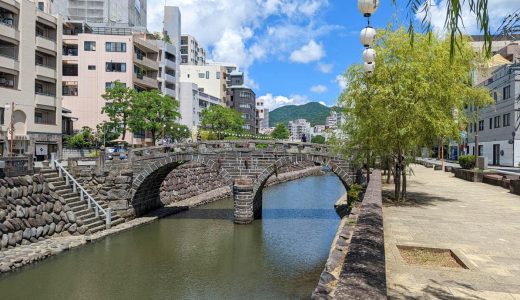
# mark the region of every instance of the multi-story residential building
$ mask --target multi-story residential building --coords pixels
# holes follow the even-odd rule
[[[290,139],[294,141],[301,141],[303,135],[307,136],[307,141],[311,142],[310,141],[311,133],[311,127],[310,122],[304,119],[296,119],[298,120],[290,121],[288,123],[288,128],[290,136]]]
[[[40,3],[53,14],[58,14],[62,16],[64,20],[75,22],[84,22],[93,27],[121,27],[125,28],[134,27],[138,27],[144,30],[147,25],[147,0],[55,0],[47,0],[43,1],[37,1]]]
[[[460,152],[480,155],[486,157],[489,163],[494,165],[517,166],[520,162],[520,143],[518,137],[518,126],[520,105],[518,101],[520,96],[520,46],[515,42],[498,39],[493,41],[492,50],[494,55],[487,64],[487,69],[475,74],[475,85],[487,88],[496,103],[477,110],[472,107],[467,107],[467,112],[479,120],[469,123],[461,149],[455,145],[450,144],[449,153],[450,158]],[[473,37],[473,44],[474,48],[480,48],[482,43],[479,37]],[[478,142],[478,149],[475,149],[475,142]]]
[[[64,23],[62,68],[63,68],[63,106],[72,110],[73,114],[77,119],[76,128],[87,126],[93,128],[104,121],[108,120],[107,116],[100,112],[107,102],[101,97],[117,80],[122,83],[139,91],[154,89],[158,88],[159,66],[159,48],[154,40],[148,40],[148,35],[140,34],[134,34],[129,30],[120,30],[117,34],[108,27],[106,33],[100,28],[93,30],[85,23]],[[144,144],[143,135],[127,134],[127,141],[133,144]]]
[[[181,46],[180,50],[181,54],[181,64],[196,65],[204,65],[206,62],[206,52],[204,48],[200,46],[197,40],[191,35],[183,34],[181,37]]]
[[[220,99],[200,91],[197,84],[189,82],[180,82],[180,108],[181,118],[180,123],[189,127],[192,132],[195,133],[200,125],[200,114],[202,110],[210,106],[215,105],[221,105]]]
[[[0,121],[1,125],[0,140],[0,154],[4,156],[8,155],[11,147],[14,154],[22,154],[35,155],[37,160],[49,159],[51,153],[60,153],[62,142],[62,109],[60,93],[61,89],[61,60],[62,22],[60,17],[48,14],[39,9],[37,3],[26,0],[0,0]],[[8,129],[13,129],[11,134]]]
[[[261,130],[269,127],[269,109],[265,108],[263,100],[257,100],[256,103],[256,109],[257,133],[263,132]]]
[[[252,133],[257,133],[256,110],[256,95],[251,89],[244,85],[244,73],[238,71],[234,71],[229,74],[230,84],[231,84],[228,89],[227,102],[228,106],[240,112],[245,122],[244,129]]]
[[[230,73],[238,68],[236,65],[219,63],[210,63],[203,65],[180,65],[180,82],[191,82],[196,83],[203,92],[211,95],[220,98],[222,103],[226,103],[227,90],[231,84],[229,76]]]
[[[179,7],[173,6],[165,6],[164,9],[163,30],[163,34],[168,36],[172,45],[180,52],[176,56],[180,58],[181,40],[181,15]]]
[[[176,48],[172,44],[159,40],[155,40],[157,41],[152,41],[159,47],[159,67],[158,78],[159,84],[158,89],[164,94],[179,100],[179,79],[178,75],[180,74],[179,64],[177,62],[177,56],[178,52]]]

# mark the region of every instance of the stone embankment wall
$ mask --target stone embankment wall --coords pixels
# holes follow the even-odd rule
[[[321,275],[318,285],[310,299],[386,299],[386,281],[382,201],[381,174],[379,170],[374,170],[362,201],[347,216],[343,217],[331,248],[325,268]]]
[[[112,163],[106,166],[106,172],[99,172],[97,165],[70,166],[71,173],[82,186],[98,201],[107,203],[111,209],[123,217],[128,218],[133,216],[133,212],[129,205],[131,201],[131,188],[133,176],[133,172],[129,169],[128,164],[120,163]]]
[[[87,231],[87,227],[82,224],[76,217],[70,207],[66,204],[65,200],[56,193],[54,184],[45,182],[43,175],[35,175],[33,176],[28,176],[0,179],[0,248],[4,249],[39,241],[51,236],[59,234],[63,236],[83,234]]]
[[[181,201],[214,190],[224,187],[226,185],[224,179],[215,171],[205,167],[203,164],[195,162],[191,162],[178,167],[168,174],[164,181],[161,185],[160,200],[164,205]]]

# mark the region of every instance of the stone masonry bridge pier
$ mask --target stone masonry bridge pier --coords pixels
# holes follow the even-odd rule
[[[127,161],[132,172],[131,189],[129,193],[128,205],[134,210],[135,215],[139,216],[161,206],[160,197],[160,185],[172,170],[185,163],[192,162],[200,163],[220,174],[233,189],[234,205],[234,223],[244,224],[251,223],[254,219],[261,218],[262,204],[262,190],[269,177],[277,174],[279,169],[285,166],[303,161],[312,162],[316,165],[328,166],[339,178],[347,190],[354,181],[355,175],[348,161],[336,155],[331,148],[325,145],[305,143],[262,141],[215,141],[179,145],[144,148],[132,150]]]

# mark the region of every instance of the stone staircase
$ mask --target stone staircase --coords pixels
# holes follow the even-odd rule
[[[89,231],[93,233],[106,229],[105,218],[103,214],[96,218],[94,208],[89,209],[86,200],[81,201],[79,191],[74,192],[71,185],[67,186],[66,183],[65,178],[60,178],[58,173],[56,170],[48,169],[42,169],[41,172],[47,182],[51,183],[55,186],[57,194],[64,198],[66,202],[71,208],[77,218],[82,221],[84,225],[88,227]],[[111,227],[115,226],[124,222],[124,219],[112,211]],[[104,209],[108,208],[107,204],[98,201]]]

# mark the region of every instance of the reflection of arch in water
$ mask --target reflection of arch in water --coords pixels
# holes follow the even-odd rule
[[[15,110],[13,114],[13,120],[15,132],[14,131],[15,135],[26,135],[27,131],[26,120],[26,115],[23,111],[19,110]]]

